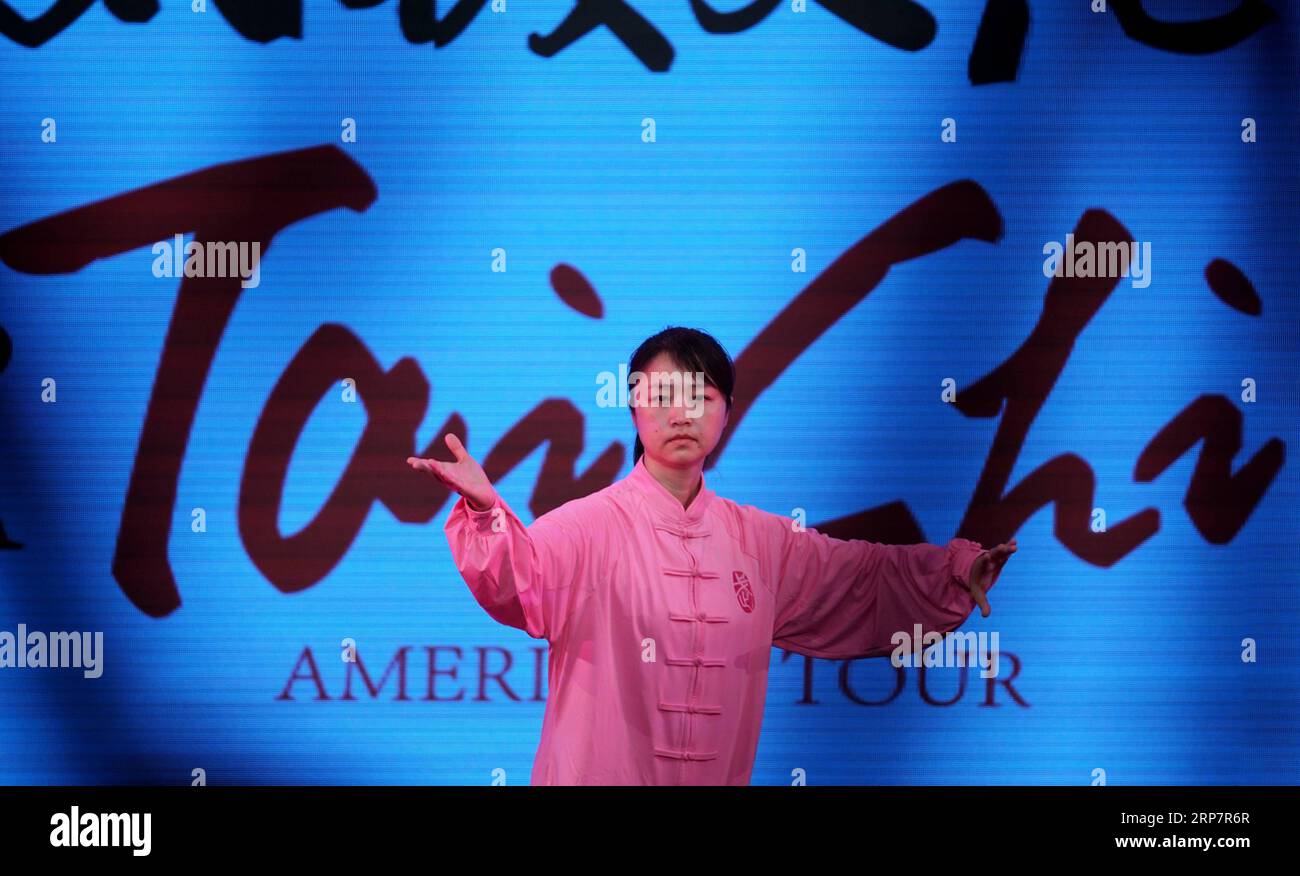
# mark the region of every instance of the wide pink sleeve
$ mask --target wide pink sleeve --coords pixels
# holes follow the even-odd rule
[[[922,634],[932,631],[942,634],[958,629],[976,605],[967,585],[970,568],[976,557],[984,551],[981,545],[965,538],[954,538],[945,544],[888,545],[861,540],[839,540],[809,528],[796,532],[791,519],[750,507],[749,514],[760,530],[760,555],[766,557],[777,590],[773,645],[796,653],[829,659],[851,659],[881,656],[895,651],[894,634],[902,630],[912,637],[915,624],[921,624]]]
[[[470,508],[464,497],[459,497],[444,527],[454,562],[478,603],[498,622],[526,631],[531,637],[558,641],[581,593],[585,590],[584,579],[591,565],[590,540],[584,536],[591,524],[579,525],[572,502],[539,517],[527,528],[498,493],[490,507],[480,512]]]

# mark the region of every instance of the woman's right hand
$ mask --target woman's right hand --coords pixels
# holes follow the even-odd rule
[[[456,435],[449,433],[445,436],[445,443],[456,458],[456,462],[445,462],[429,458],[408,457],[407,461],[413,468],[426,472],[440,480],[453,490],[465,497],[471,508],[480,511],[486,510],[494,504],[496,497],[495,490],[482,468],[466,450]]]

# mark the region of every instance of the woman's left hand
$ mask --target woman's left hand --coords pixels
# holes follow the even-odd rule
[[[972,564],[968,575],[970,592],[981,609],[982,617],[989,617],[991,610],[985,592],[991,585],[1010,555],[1017,551],[1017,543],[1014,538],[1007,542],[985,551],[976,558]]]

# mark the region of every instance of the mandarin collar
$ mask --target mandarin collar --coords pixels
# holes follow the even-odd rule
[[[704,473],[702,471],[700,489],[687,508],[683,508],[679,500],[649,472],[645,465],[644,454],[637,462],[628,478],[647,499],[656,512],[670,522],[682,524],[695,524],[702,520],[714,494],[708,487]]]

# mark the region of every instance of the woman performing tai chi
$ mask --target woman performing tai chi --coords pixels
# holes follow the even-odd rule
[[[945,545],[890,545],[832,538],[784,517],[716,495],[705,483],[702,469],[724,430],[733,399],[734,363],[714,338],[694,329],[671,327],[645,340],[631,357],[631,412],[637,436],[631,473],[602,490],[565,503],[525,526],[454,435],[445,437],[455,462],[410,457],[408,462],[461,494],[444,527],[455,563],[475,598],[492,618],[549,642],[548,699],[530,781],[539,785],[748,785],[764,708],[771,648],[832,660],[878,657],[896,650],[896,633],[947,633],[961,626],[976,605],[989,616],[988,592],[1016,547],[1015,539],[988,550],[968,539],[954,538]],[[668,392],[702,373],[703,391]]]

